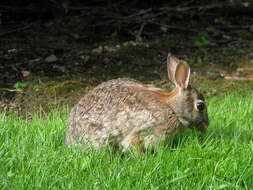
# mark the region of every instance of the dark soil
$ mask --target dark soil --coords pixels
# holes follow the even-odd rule
[[[246,90],[252,90],[253,83],[249,82],[252,77],[252,72],[248,69],[238,71],[239,67],[243,68],[244,62],[251,69],[253,57],[253,43],[252,18],[248,16],[225,16],[217,13],[191,17],[187,15],[176,14],[167,21],[165,17],[160,19],[159,23],[165,23],[171,27],[164,27],[153,24],[145,26],[139,36],[135,35],[142,26],[137,24],[124,26],[95,25],[102,22],[94,17],[88,17],[81,14],[71,14],[54,19],[36,19],[24,20],[0,25],[0,109],[12,108],[16,110],[29,111],[37,110],[38,106],[53,105],[73,105],[81,95],[101,82],[110,79],[120,77],[130,77],[147,83],[150,82],[156,84],[160,87],[166,88],[167,81],[165,60],[168,52],[189,62],[193,71],[193,81],[210,96],[219,93],[221,84],[225,81],[226,76],[234,76],[245,77],[250,80],[246,82],[239,81],[238,85],[246,84]],[[216,85],[214,90],[210,89],[210,84]],[[233,85],[238,82],[233,80]],[[22,86],[17,85],[18,81]]]

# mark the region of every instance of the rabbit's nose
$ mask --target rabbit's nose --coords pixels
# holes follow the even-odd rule
[[[203,121],[196,126],[197,130],[201,131],[205,131],[208,127],[209,123],[208,120],[204,120],[206,121]]]

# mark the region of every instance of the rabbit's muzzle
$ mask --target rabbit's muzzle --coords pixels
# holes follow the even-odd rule
[[[200,131],[204,131],[208,128],[209,122],[208,118],[204,118],[200,123],[196,124],[196,129]]]

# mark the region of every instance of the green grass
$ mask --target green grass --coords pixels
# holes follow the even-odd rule
[[[22,120],[12,114],[0,113],[0,189],[98,189],[191,189],[253,189],[253,95],[242,97],[234,95],[223,97],[215,97],[208,100],[209,115],[211,122],[210,126],[206,133],[202,134],[193,130],[188,130],[179,135],[169,147],[161,146],[155,154],[149,153],[145,156],[129,154],[122,156],[120,152],[112,153],[107,149],[100,152],[88,151],[78,148],[67,148],[64,143],[64,134],[67,118],[67,111],[54,111],[45,116],[35,116],[30,120]]]

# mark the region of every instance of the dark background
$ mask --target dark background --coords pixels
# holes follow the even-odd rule
[[[196,72],[197,76],[201,75],[211,80],[231,78],[237,80],[252,78],[251,66],[241,66],[242,61],[247,65],[251,65],[253,44],[253,2],[240,0],[209,1],[205,0],[157,0],[142,1],[138,0],[88,0],[84,1],[78,0],[1,0],[0,5],[0,99],[7,99],[16,100],[17,96],[22,97],[21,104],[30,100],[32,94],[36,98],[42,96],[45,101],[44,95],[74,97],[68,92],[82,93],[98,84],[111,78],[124,77],[134,78],[144,82],[166,79],[166,67],[165,62],[168,52],[187,61]]]

